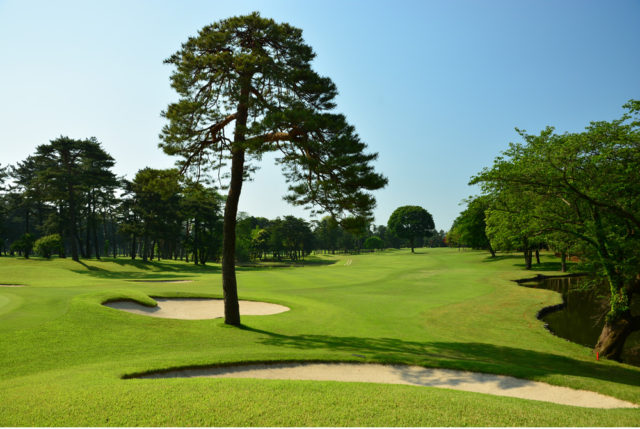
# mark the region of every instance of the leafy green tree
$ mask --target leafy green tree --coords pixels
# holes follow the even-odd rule
[[[414,253],[414,240],[419,237],[431,236],[435,227],[434,222],[430,213],[422,207],[416,206],[401,206],[392,213],[388,221],[388,228],[401,238],[409,240],[412,253]]]
[[[11,248],[12,251],[16,251],[22,253],[25,258],[28,259],[32,251],[34,245],[35,239],[33,235],[29,233],[25,233],[17,240],[12,243]]]
[[[364,243],[364,248],[369,249],[383,249],[384,247],[384,241],[379,237],[374,235],[367,238]]]
[[[270,236],[270,232],[266,229],[256,226],[251,234],[252,239],[251,242],[251,248],[253,253],[257,258],[262,259],[264,255],[268,252],[269,248]]]
[[[492,257],[495,257],[495,252],[486,233],[486,211],[489,207],[489,202],[487,196],[481,196],[467,200],[467,207],[454,221],[452,228],[457,239],[460,244],[471,247],[475,249],[488,249]]]
[[[338,248],[338,241],[342,232],[340,226],[336,220],[330,216],[325,216],[317,223],[314,232],[316,238],[316,242],[319,247],[320,248],[334,254],[336,249]]]
[[[45,258],[50,259],[53,254],[59,253],[63,245],[62,237],[58,234],[53,234],[44,236],[35,241],[34,248],[34,252]]]
[[[439,231],[434,231],[433,235],[425,238],[425,245],[429,247],[446,247],[446,234],[443,229]]]
[[[525,197],[520,201],[536,201],[527,211],[533,228],[537,234],[554,234],[553,239],[557,241],[570,236],[577,244],[570,242],[565,244],[580,247],[583,269],[588,269],[608,283],[610,292],[609,307],[604,327],[595,349],[603,357],[619,359],[624,343],[631,332],[640,329],[640,316],[632,314],[630,304],[632,296],[640,291],[640,186],[640,101],[633,100],[624,106],[628,110],[621,118],[611,121],[592,122],[584,132],[576,133],[555,134],[552,128],[545,129],[538,136],[521,132],[524,143],[513,144],[495,161],[492,168],[486,169],[473,179],[471,183],[480,183],[486,193],[518,193]]]
[[[161,146],[167,154],[182,156],[181,171],[192,171],[196,174],[201,165],[219,164],[231,159],[231,173],[224,215],[222,273],[225,304],[225,324],[240,325],[235,267],[236,227],[237,208],[243,181],[250,171],[247,161],[259,158],[264,152],[279,151],[282,155],[280,162],[290,185],[287,200],[295,204],[319,207],[340,219],[345,213],[370,218],[375,201],[369,192],[383,187],[387,180],[375,172],[370,164],[378,154],[364,154],[365,146],[343,115],[332,113],[337,89],[330,79],[319,75],[312,70],[313,50],[303,42],[302,31],[287,24],[279,24],[255,13],[223,20],[203,28],[196,37],[192,37],[165,62],[175,66],[170,83],[180,96],[178,101],[170,104],[163,115],[169,122],[163,129]],[[233,125],[233,131],[228,137],[227,130]]]

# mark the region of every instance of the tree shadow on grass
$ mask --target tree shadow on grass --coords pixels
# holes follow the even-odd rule
[[[488,255],[481,261],[484,262],[496,262],[506,260],[518,260],[523,259],[523,256],[518,254],[509,254],[505,255],[497,255],[494,257]]]
[[[91,264],[91,261],[78,261],[78,263],[84,267],[84,269],[70,270],[76,273],[94,277],[112,279],[151,280],[164,279],[168,280],[183,279],[190,277],[195,274],[215,274],[220,273],[220,267],[216,266],[199,266],[191,265],[186,263],[180,264],[155,261],[144,262],[140,260],[111,259],[103,262],[115,263],[121,267],[134,268],[139,271],[116,271],[97,266]]]
[[[94,277],[111,279],[150,280],[164,279],[169,280],[184,279],[194,275],[207,274],[221,274],[221,267],[217,264],[198,265],[181,261],[174,261],[170,260],[160,261],[156,260],[150,261],[134,260],[125,258],[105,259],[101,261],[101,266],[93,265],[91,260],[77,261],[84,269],[72,270],[73,272]],[[249,264],[245,266],[237,266],[235,270],[241,272],[248,271],[258,271],[289,267],[331,265],[337,261],[314,258],[296,264],[286,263],[269,263]],[[119,267],[117,271],[108,269],[107,263],[112,263],[120,267],[135,269],[136,271],[131,270],[121,271]]]
[[[558,262],[552,261],[542,262],[539,264],[533,263],[530,271],[561,271],[561,263],[559,260]],[[518,263],[513,266],[525,269],[527,264],[522,263]],[[575,263],[571,263],[567,262],[567,266],[568,272]]]
[[[300,349],[323,349],[347,352],[355,356],[381,362],[399,362],[448,367],[456,369],[494,373],[507,373],[513,376],[526,378],[548,374],[556,374],[594,378],[634,386],[640,386],[640,371],[593,362],[588,362],[554,354],[510,347],[483,343],[418,342],[389,338],[343,337],[321,335],[283,335],[243,325],[241,329],[265,335],[259,342],[266,345]]]

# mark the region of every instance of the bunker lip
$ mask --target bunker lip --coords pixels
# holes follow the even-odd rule
[[[548,402],[573,406],[593,408],[639,408],[639,405],[595,392],[552,385],[545,383],[502,375],[396,364],[390,365],[371,363],[358,363],[309,361],[305,362],[282,361],[278,362],[258,362],[202,367],[192,367],[126,375],[121,378],[136,378],[154,379],[163,378],[190,378],[197,377],[220,378],[242,378],[284,380],[302,380],[381,383],[442,388]]]
[[[212,319],[224,317],[224,302],[222,299],[190,297],[172,298],[163,298],[153,297],[158,306],[151,307],[144,305],[132,300],[122,300],[108,301],[103,304],[104,306],[140,315],[163,318],[191,320],[195,320]],[[239,302],[241,315],[269,315],[281,313],[290,310],[289,308],[278,304],[264,302],[240,300]]]

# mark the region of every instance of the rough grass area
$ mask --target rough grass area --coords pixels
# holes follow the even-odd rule
[[[596,410],[442,389],[361,383],[228,379],[172,379],[150,380],[122,379],[123,375],[176,367],[212,365],[237,362],[310,360],[402,363],[497,373],[591,390],[640,404],[640,368],[604,361],[596,361],[590,350],[550,335],[534,316],[540,308],[562,301],[558,293],[520,287],[510,280],[536,275],[536,271],[525,272],[519,255],[501,255],[493,261],[485,253],[450,249],[417,249],[417,254],[401,251],[343,257],[317,257],[303,267],[245,267],[238,270],[240,298],[278,303],[292,310],[269,316],[244,316],[242,329],[227,326],[219,319],[194,321],[151,318],[102,307],[101,302],[128,298],[152,306],[154,297],[221,297],[219,266],[197,267],[180,262],[164,261],[145,264],[124,259],[83,261],[0,258],[0,282],[27,286],[0,289],[0,426],[345,426],[640,426],[640,409]],[[546,254],[539,272],[553,273],[558,263]],[[134,282],[130,280],[193,280],[189,283]]]

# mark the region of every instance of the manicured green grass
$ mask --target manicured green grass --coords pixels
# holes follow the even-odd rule
[[[195,321],[160,319],[126,313],[102,306],[103,301],[128,298],[152,305],[152,296],[221,296],[219,266],[197,267],[172,260],[146,264],[125,260],[85,261],[0,258],[0,283],[26,284],[24,288],[0,288],[0,425],[115,426],[229,426],[237,425],[396,426],[505,426],[639,426],[640,409],[596,410],[442,389],[362,383],[225,379],[122,379],[122,375],[176,367],[252,361],[305,360],[394,362],[498,373],[600,392],[640,404],[640,368],[604,361],[596,362],[591,350],[550,335],[534,316],[540,308],[560,302],[560,295],[549,291],[519,287],[512,280],[537,274],[523,271],[520,255],[503,255],[491,261],[485,253],[450,249],[417,249],[416,255],[403,250],[375,254],[317,258],[305,267],[242,267],[238,272],[240,298],[281,303],[292,310],[272,316],[244,316],[242,329],[226,326],[221,319]],[[540,269],[549,275],[559,265],[551,256],[544,256]],[[189,279],[192,283],[143,283],[130,280]]]

